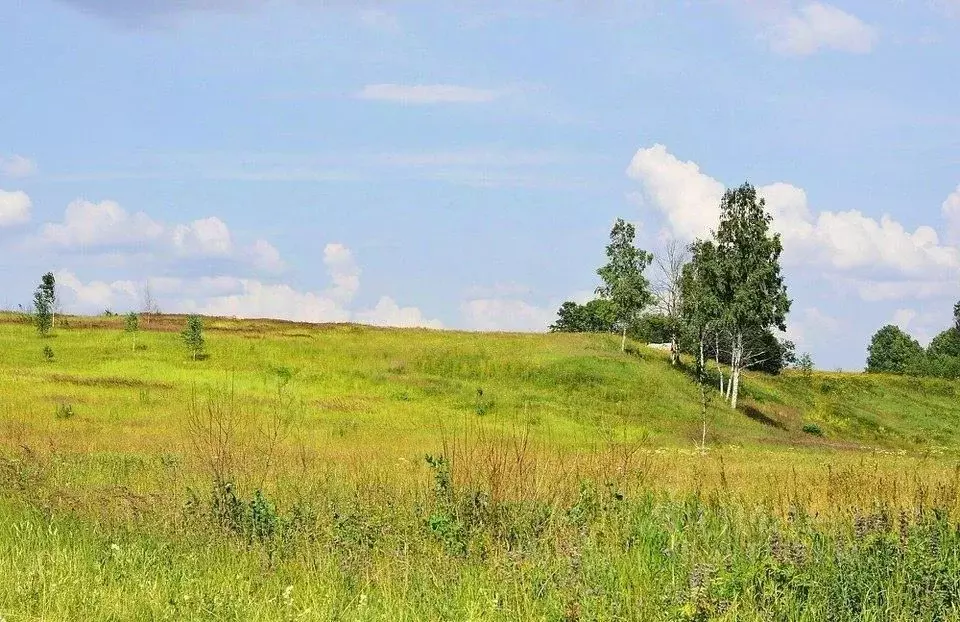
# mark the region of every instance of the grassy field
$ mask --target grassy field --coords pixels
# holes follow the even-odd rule
[[[483,334],[207,318],[207,359],[192,361],[178,338],[182,316],[145,317],[136,339],[123,331],[123,318],[65,318],[47,340],[14,313],[0,316],[0,620],[226,620],[482,620],[960,620],[958,383],[947,381],[839,373],[746,375],[742,409],[732,412],[715,396],[706,410],[706,449],[699,448],[703,423],[699,391],[684,368],[671,368],[664,355],[637,345],[624,355],[615,336]]]

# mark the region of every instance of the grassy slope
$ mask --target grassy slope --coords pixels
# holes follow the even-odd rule
[[[119,619],[638,619],[706,619],[700,612],[733,599],[725,619],[874,619],[896,619],[880,612],[915,611],[914,619],[960,619],[960,588],[950,588],[959,567],[944,514],[931,523],[923,508],[958,509],[960,472],[938,454],[956,455],[958,409],[954,383],[856,374],[746,376],[744,409],[734,413],[715,399],[709,410],[709,456],[690,451],[701,433],[699,393],[685,371],[671,368],[662,354],[645,349],[623,356],[616,338],[593,335],[484,334],[207,319],[208,360],[191,362],[175,334],[184,318],[154,318],[148,322],[136,352],[120,318],[72,318],[48,340],[10,314],[0,316],[0,620]],[[302,450],[340,469],[331,477],[325,466],[300,470],[295,459],[276,469],[266,492],[288,518],[295,500],[317,509],[316,523],[302,534],[294,554],[277,562],[266,550],[184,509],[190,486],[209,504],[210,477],[192,459],[186,424],[191,406],[234,393],[238,408],[269,420],[280,366],[296,371],[286,390],[299,421],[296,434]],[[546,461],[526,456],[504,498],[525,500],[471,520],[475,489],[496,496],[497,458],[513,459],[516,445],[472,442],[488,460],[455,473],[459,507],[438,495],[422,457],[477,421],[486,429],[529,429]],[[865,508],[879,508],[884,526],[898,515],[900,535],[882,535],[900,547],[860,547]],[[559,471],[582,457],[586,466],[554,491],[537,483],[534,470]],[[769,543],[788,537],[805,560],[800,564]],[[716,573],[708,595],[689,588],[703,572]],[[476,532],[443,531],[451,513]],[[801,432],[804,422],[817,422],[827,433],[823,440]],[[827,522],[794,523],[795,507]],[[254,456],[245,498],[249,498],[261,460]],[[621,454],[612,440],[643,447],[643,452]],[[60,404],[72,405],[73,418],[55,416]],[[461,476],[472,468],[479,479],[473,488]],[[933,599],[918,610],[916,588]],[[882,447],[881,456],[846,449]],[[43,346],[54,349],[55,362],[44,361]],[[632,462],[621,470],[615,461],[629,454]],[[807,595],[804,584],[825,586]],[[477,415],[479,387],[485,414]]]
[[[155,450],[179,438],[192,395],[233,390],[247,406],[269,399],[276,382],[275,367],[286,367],[296,372],[287,392],[297,399],[311,443],[365,446],[390,441],[383,449],[407,454],[436,446],[440,428],[453,428],[477,414],[478,389],[483,389],[484,422],[509,428],[528,426],[535,436],[563,447],[585,446],[613,433],[657,445],[692,446],[700,437],[699,393],[684,371],[670,368],[661,354],[641,347],[635,355],[620,355],[614,338],[594,335],[491,334],[381,329],[351,325],[309,325],[261,321],[207,320],[208,360],[193,362],[186,355],[175,332],[179,318],[156,318],[138,338],[144,350],[133,352],[131,337],[122,331],[122,318],[73,318],[50,339],[40,340],[30,326],[15,322],[15,315],[0,315],[0,378],[0,424],[5,425],[7,441],[27,441],[36,436],[56,439],[63,449],[94,451]],[[718,445],[849,444],[940,451],[957,447],[960,413],[956,382],[821,372],[808,379],[790,372],[780,377],[746,376],[742,411],[732,413],[715,397],[708,414],[708,441]],[[801,431],[804,422],[816,422],[827,434],[822,441]],[[58,404],[71,404],[76,416],[68,421],[55,418]],[[55,362],[45,362],[41,353],[44,344],[54,348]]]

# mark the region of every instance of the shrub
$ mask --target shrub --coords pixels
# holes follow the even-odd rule
[[[44,347],[43,352],[44,359],[48,362],[53,362],[55,358],[55,354],[52,348],[48,345]]]
[[[822,429],[816,424],[812,423],[808,423],[803,426],[802,430],[806,433],[812,435],[820,437],[824,436]]]
[[[190,315],[187,319],[186,323],[181,333],[181,337],[184,343],[192,355],[193,360],[197,360],[203,357],[204,344],[203,329],[203,322],[201,317],[197,315]]]
[[[56,419],[67,419],[72,418],[75,414],[71,404],[66,404],[62,403],[57,406],[56,415]]]

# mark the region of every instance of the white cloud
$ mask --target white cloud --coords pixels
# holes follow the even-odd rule
[[[278,250],[265,240],[257,239],[248,247],[238,247],[234,242],[230,229],[224,221],[215,216],[199,219],[186,224],[167,225],[154,220],[144,212],[130,213],[116,202],[108,200],[97,203],[78,199],[68,204],[62,221],[41,226],[37,242],[68,250],[96,251],[105,255],[118,250],[126,251],[131,249],[141,253],[149,253],[154,259],[169,260],[177,258],[214,257],[229,259],[251,266],[260,271],[273,273],[282,271],[284,264]]]
[[[275,247],[265,240],[259,239],[254,242],[251,248],[251,255],[253,263],[257,268],[266,272],[281,272],[285,267],[285,262],[283,261],[279,252]]]
[[[95,281],[84,283],[72,272],[65,270],[61,270],[54,273],[60,294],[65,298],[64,303],[69,309],[92,313],[98,313],[108,309],[113,310],[131,308],[136,304],[138,293],[137,287],[133,282],[120,280],[111,282]]]
[[[0,176],[16,178],[28,177],[37,174],[37,167],[34,161],[26,157],[14,154],[15,155],[5,156],[0,155]]]
[[[773,219],[773,228],[783,236],[786,262],[819,265],[840,273],[864,273],[874,281],[863,285],[861,296],[874,298],[891,296],[897,290],[907,291],[908,283],[919,280],[934,282],[956,279],[960,269],[960,252],[957,248],[941,244],[937,232],[929,226],[921,226],[910,232],[900,223],[885,215],[878,220],[856,210],[813,213],[809,207],[806,193],[796,186],[780,182],[758,188],[758,193],[765,198]],[[696,163],[680,161],[659,144],[638,151],[627,170],[627,175],[641,182],[645,205],[661,212],[672,235],[685,240],[707,235],[717,225],[719,214],[718,205],[724,190],[724,184],[702,172]],[[953,214],[955,200],[951,197],[944,205],[945,215]]]
[[[104,201],[97,203],[77,199],[67,206],[63,222],[45,224],[41,229],[40,237],[43,242],[62,247],[79,248],[144,245],[158,240],[164,235],[164,227],[141,212],[130,215],[115,201]]]
[[[546,308],[536,306],[523,300],[504,298],[484,298],[465,301],[461,306],[461,312],[463,320],[467,328],[475,330],[490,331],[525,331],[542,332],[546,331],[556,318],[556,307]]]
[[[355,321],[366,324],[399,327],[422,327],[439,329],[443,327],[442,323],[435,319],[426,319],[420,309],[413,307],[400,307],[391,297],[383,296],[373,309],[357,312],[354,317]]]
[[[217,316],[252,318],[271,318],[310,322],[344,322],[351,321],[385,326],[442,328],[440,320],[428,319],[417,307],[402,307],[391,298],[384,295],[372,309],[353,311],[346,307],[358,290],[360,272],[349,249],[342,244],[332,243],[325,247],[325,262],[332,285],[322,292],[301,291],[288,284],[267,283],[254,279],[225,276],[194,278],[158,277],[147,279],[147,283],[163,309],[172,312],[186,312]],[[139,302],[140,287],[131,281],[117,281],[110,283],[95,281],[84,283],[70,271],[57,272],[58,281],[67,293],[66,302],[74,311],[99,312],[105,309],[121,309],[135,308]]]
[[[846,285],[856,290],[861,299],[870,302],[892,301],[909,298],[916,299],[928,299],[948,297],[956,293],[958,286],[955,279],[946,278],[941,280],[848,280]]]
[[[818,2],[812,2],[800,7],[797,11],[780,15],[775,18],[765,36],[772,50],[783,55],[807,56],[822,50],[832,50],[860,54],[869,53],[877,43],[879,34],[876,28],[865,23],[857,17],[829,4]]]
[[[901,308],[894,312],[891,323],[909,333],[925,346],[939,333],[950,325],[949,314],[941,311],[922,312],[912,308]]]
[[[351,250],[340,243],[330,243],[324,247],[324,263],[334,284],[330,291],[332,297],[342,303],[348,303],[354,298],[360,287],[359,279],[361,272],[354,259]]]
[[[5,227],[23,224],[29,221],[32,207],[32,202],[29,196],[25,192],[19,191],[8,191],[0,190],[0,227]]]
[[[411,105],[445,104],[458,103],[487,103],[495,100],[502,96],[502,92],[495,90],[442,84],[420,85],[380,84],[371,84],[363,87],[355,96],[360,99],[392,102]]]
[[[241,291],[236,294],[210,297],[204,301],[190,305],[196,312],[208,315],[253,318],[272,318],[311,322],[348,322],[351,314],[334,299],[322,294],[298,291],[286,284],[266,284],[256,280],[240,279]]]
[[[216,217],[209,217],[194,221],[188,225],[178,225],[172,230],[171,238],[174,246],[179,253],[188,255],[211,256],[229,256],[233,249],[232,238],[228,227],[223,221]]]
[[[690,240],[708,235],[711,228],[716,226],[719,215],[719,203],[724,191],[723,184],[701,172],[699,166],[693,162],[682,162],[668,152],[664,145],[656,143],[653,147],[638,150],[627,169],[628,176],[642,183],[644,200],[665,216],[673,232],[677,235]]]

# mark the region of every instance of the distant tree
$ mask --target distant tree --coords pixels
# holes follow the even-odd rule
[[[726,191],[720,203],[720,221],[714,236],[716,240],[718,273],[716,297],[722,309],[722,323],[729,330],[731,340],[730,359],[731,375],[728,393],[731,407],[737,407],[741,371],[751,364],[751,360],[767,356],[767,352],[751,350],[746,337],[753,332],[761,332],[774,327],[785,330],[785,320],[791,304],[781,272],[780,261],[782,246],[780,235],[770,231],[772,218],[766,209],[764,199],[758,196],[754,187],[747,182],[737,188]]]
[[[44,337],[48,335],[53,325],[54,308],[55,300],[55,292],[54,287],[55,283],[53,274],[48,272],[42,278],[34,294],[34,321],[39,334]]]
[[[610,301],[599,299],[589,301],[583,305],[570,301],[563,303],[558,311],[557,321],[549,327],[551,332],[598,332],[605,333],[614,331],[616,319],[614,310]]]
[[[55,327],[56,313],[58,306],[58,299],[56,291],[56,282],[53,272],[47,272],[41,279],[39,289],[43,291],[46,298],[49,302],[51,328]]]
[[[808,378],[811,376],[814,369],[814,363],[812,357],[808,352],[804,352],[797,360],[794,365],[797,370],[800,371],[804,378]]]
[[[132,336],[133,350],[136,351],[137,345],[137,338],[139,330],[139,315],[132,311],[125,316],[125,331]]]
[[[193,360],[197,360],[203,353],[204,347],[203,326],[203,322],[201,317],[197,315],[190,315],[187,319],[186,323],[181,333],[181,337],[184,343],[192,355]]]
[[[635,230],[633,225],[617,218],[610,235],[610,242],[606,250],[608,263],[596,271],[603,281],[603,285],[596,290],[598,295],[612,303],[617,325],[622,332],[621,351],[625,351],[626,334],[630,325],[652,300],[649,282],[644,275],[644,271],[652,261],[652,255],[634,246]]]
[[[670,342],[673,335],[674,325],[673,321],[668,317],[660,313],[645,313],[640,316],[628,330],[628,336],[640,342],[661,344]]]
[[[653,285],[653,292],[658,311],[666,321],[668,330],[671,356],[671,364],[675,365],[679,363],[680,345],[680,337],[682,329],[682,320],[681,315],[683,299],[683,269],[689,258],[689,249],[673,239],[667,243],[664,254],[656,258],[658,276]]]
[[[960,331],[956,327],[952,327],[940,333],[932,340],[927,349],[927,355],[938,356],[960,357]]]
[[[873,373],[883,373],[904,374],[918,365],[924,354],[923,349],[917,341],[898,327],[893,325],[886,325],[873,335],[869,346],[866,371]]]

